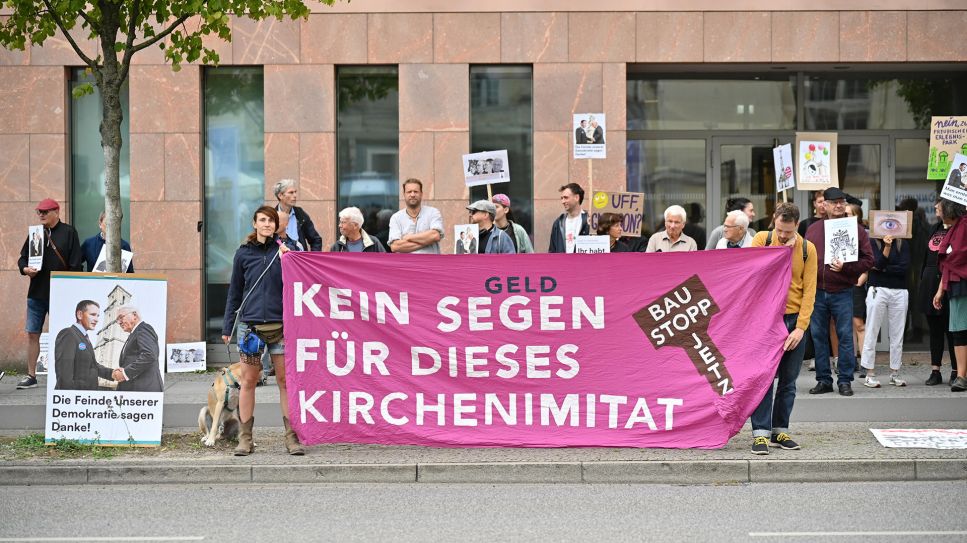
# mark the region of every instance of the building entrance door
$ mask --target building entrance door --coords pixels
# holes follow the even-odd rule
[[[712,153],[711,162],[713,179],[710,193],[708,225],[710,229],[721,224],[727,211],[727,202],[733,197],[744,197],[752,201],[756,212],[756,217],[750,225],[751,229],[758,231],[767,229],[777,200],[781,202],[782,196],[776,193],[775,172],[773,149],[776,145],[791,143],[791,138],[787,135],[774,137],[764,136],[733,136],[713,137],[711,149]],[[787,191],[787,197],[791,202],[795,191]]]

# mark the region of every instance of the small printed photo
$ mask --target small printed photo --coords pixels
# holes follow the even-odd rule
[[[206,346],[205,342],[193,342],[189,343],[167,344],[167,373],[181,372],[202,371],[206,370]]]
[[[475,224],[463,224],[454,226],[454,233],[455,245],[454,254],[477,254],[479,241],[479,227]]]
[[[897,238],[901,238],[908,239],[912,238],[912,211],[907,211],[872,210],[869,217],[870,237],[881,239],[888,235]]]
[[[28,232],[28,266],[38,269],[42,269],[44,254],[44,229],[43,225],[34,225],[29,227]]]
[[[606,130],[605,113],[583,113],[572,115],[572,128],[574,136],[573,143],[573,159],[606,159],[606,148],[605,144]]]
[[[36,374],[41,374],[45,375],[49,373],[48,366],[49,338],[49,332],[43,332],[40,336],[40,351],[37,359],[36,370]]]
[[[97,260],[92,271],[95,272],[103,273],[107,271],[106,255],[106,244],[100,252]],[[121,249],[121,269],[126,272],[130,271],[130,265],[133,258],[133,252]]]
[[[488,184],[509,182],[510,178],[508,154],[506,150],[499,150],[462,155],[466,186],[475,186]]]
[[[957,153],[954,158],[940,194],[941,197],[967,206],[967,155]]]

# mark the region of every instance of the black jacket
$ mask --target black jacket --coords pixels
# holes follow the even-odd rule
[[[552,226],[550,236],[549,253],[566,253],[565,228],[565,219],[568,213],[564,212],[555,221]],[[590,230],[587,212],[582,210],[581,213],[581,227],[579,235],[589,235]]]
[[[141,321],[129,335],[122,348],[119,361],[119,366],[124,372],[128,380],[118,383],[117,391],[157,392],[163,392],[163,383],[160,373],[160,350],[157,334],[149,324]]]
[[[312,220],[304,210],[300,207],[293,206],[297,222],[299,240],[308,251],[322,251],[322,247],[323,241],[321,236],[317,231]]]
[[[88,336],[80,331],[74,324],[58,332],[56,337],[54,354],[56,381],[55,390],[98,390],[98,377],[111,380],[112,369],[96,362],[94,347]]]
[[[279,248],[273,237],[264,244],[253,241],[241,245],[235,255],[224,316],[223,335],[232,335],[236,312],[239,312],[239,321],[250,324],[259,324],[273,322],[282,322],[282,281],[281,256],[276,256]],[[244,305],[240,309],[241,301],[248,295]],[[261,280],[257,279],[268,268]]]
[[[361,234],[364,247],[362,252],[372,252],[383,253],[387,252],[381,242],[374,236],[370,236],[362,229]],[[341,235],[337,241],[330,247],[330,252],[349,252],[345,236]]]
[[[50,271],[82,271],[82,252],[77,231],[69,224],[59,221],[51,230],[49,236],[53,243],[57,248],[67,265],[65,266],[61,261],[54,249],[48,241],[48,235],[45,231],[44,240],[45,247],[42,268],[35,277],[31,278],[27,296],[32,299],[43,301],[49,301],[50,281]],[[28,252],[29,240],[25,240],[18,263],[18,271],[24,276],[23,268],[28,267]]]

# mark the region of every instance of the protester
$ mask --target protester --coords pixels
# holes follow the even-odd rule
[[[877,339],[884,317],[889,321],[890,362],[891,373],[890,384],[900,387],[906,386],[906,381],[900,377],[899,372],[902,362],[903,338],[906,323],[909,298],[909,294],[906,288],[906,276],[910,262],[910,243],[887,234],[882,240],[870,240],[874,258],[874,267],[869,271],[867,300],[866,301],[868,325],[862,350],[861,364],[866,370],[864,385],[871,388],[880,388],[880,382],[876,379],[874,365]]]
[[[389,246],[393,252],[404,253],[417,253],[440,254],[439,242],[444,238],[444,225],[442,216],[436,208],[422,204],[423,190],[422,182],[418,179],[410,178],[405,181],[402,186],[404,194],[405,207],[393,214],[390,220],[390,232],[388,238]]]
[[[84,240],[81,246],[81,251],[83,255],[83,261],[88,272],[92,272],[103,248],[106,242],[105,235],[106,222],[105,221],[105,212],[101,211],[98,220],[99,233]],[[121,246],[122,250],[130,251],[132,250],[128,241],[121,239]],[[133,259],[128,266],[127,273],[134,273]]]
[[[515,254],[516,250],[510,236],[495,225],[494,220],[496,213],[496,205],[487,200],[479,200],[465,208],[470,212],[469,221],[479,227],[479,243],[475,252],[482,254]]]
[[[330,248],[330,252],[368,252],[385,253],[386,251],[381,242],[376,238],[368,234],[362,227],[364,221],[361,211],[356,207],[347,207],[338,213],[340,237]]]
[[[864,345],[866,336],[868,276],[870,272],[865,272],[859,276],[852,288],[853,307],[852,330],[853,344],[856,351],[856,359],[859,360],[860,352]],[[869,232],[868,227],[863,218],[862,203],[861,201],[847,194],[846,217],[857,217],[857,228]],[[837,368],[838,357],[834,355],[837,351],[838,339],[833,328],[831,332],[832,352],[832,359],[831,368]],[[866,377],[865,368],[857,365],[860,379]]]
[[[309,215],[301,208],[295,206],[298,192],[293,179],[282,179],[274,185],[274,194],[278,201],[276,208],[279,214],[289,214],[289,222],[287,228],[287,238],[300,243],[310,251],[321,251],[323,243],[322,237],[318,233]]]
[[[726,201],[726,213],[734,211],[742,211],[748,218],[748,224],[752,223],[756,216],[754,205],[748,198],[740,197],[734,197]],[[713,229],[709,235],[705,249],[708,250],[719,248],[717,243],[722,239],[724,232],[724,224]],[[756,234],[754,229],[748,228],[750,241]],[[749,246],[747,244],[742,246]]]
[[[276,229],[276,234],[280,240],[292,251],[304,251],[305,249],[301,243],[288,238],[288,231],[289,215],[283,214],[279,214],[279,223]],[[261,357],[261,361],[263,373],[256,386],[262,386],[266,384],[268,377],[275,376],[275,370],[269,350],[265,350]]]
[[[581,209],[585,193],[582,187],[576,183],[570,183],[559,188],[561,204],[565,211],[552,223],[548,253],[573,253],[577,236],[589,235],[590,229],[587,213]]]
[[[838,385],[839,395],[853,396],[852,385],[856,363],[852,334],[852,289],[861,274],[872,268],[873,259],[868,236],[864,228],[858,228],[857,236],[859,256],[856,262],[845,263],[838,260],[825,262],[825,219],[811,225],[807,231],[806,239],[816,245],[818,258],[817,290],[814,310],[811,319],[810,329],[815,349],[816,375],[817,385],[809,390],[810,394],[821,394],[833,391],[829,349],[830,318],[834,319],[839,342],[838,349]],[[846,217],[846,194],[838,188],[832,187],[824,190],[824,203],[827,220]]]
[[[792,276],[783,318],[788,334],[783,346],[784,353],[777,368],[776,376],[778,380],[774,400],[771,383],[751,418],[753,433],[752,454],[768,455],[770,445],[789,450],[798,450],[801,446],[789,436],[789,424],[796,394],[796,382],[802,365],[805,346],[803,339],[809,326],[814,306],[818,262],[816,246],[795,233],[799,217],[799,208],[791,203],[779,203],[774,214],[774,230],[757,234],[751,243],[752,247],[773,246],[787,246],[792,248]]]
[[[623,234],[623,229],[622,225],[623,217],[621,214],[611,213],[603,213],[599,219],[596,231],[597,235],[608,235],[610,242],[610,253],[631,252],[627,244],[620,240]]]
[[[82,271],[82,253],[77,232],[72,226],[59,220],[59,205],[54,199],[46,198],[39,202],[34,210],[44,228],[44,248],[42,265],[40,269],[29,266],[28,247],[30,240],[26,238],[18,261],[18,271],[30,279],[27,295],[27,308],[25,329],[28,338],[27,361],[27,375],[17,383],[17,389],[25,389],[37,387],[36,364],[40,351],[39,339],[49,310],[50,277],[51,271]]]
[[[683,230],[687,219],[685,209],[677,205],[673,205],[664,210],[664,218],[665,230],[660,231],[651,236],[645,252],[676,252],[697,251],[697,245],[694,239],[684,234]]]
[[[509,197],[504,194],[497,194],[492,197],[491,202],[495,204],[496,212],[494,223],[499,228],[509,235],[513,243],[517,253],[533,253],[534,251],[530,238],[523,226],[515,222]]]
[[[949,329],[949,297],[945,291],[940,300],[940,309],[934,307],[933,299],[940,286],[941,275],[938,264],[939,257],[938,250],[956,217],[955,202],[938,198],[934,206],[937,222],[930,233],[924,256],[918,293],[918,302],[927,322],[929,334],[932,371],[925,383],[928,387],[943,383],[941,372],[945,341],[949,349],[951,371],[948,384],[952,384],[956,378],[958,365],[955,352],[953,335]]]
[[[376,233],[372,236],[381,242],[385,249],[390,252],[388,240],[390,226],[390,221],[394,213],[393,210],[384,208],[379,210],[376,214]]]
[[[952,219],[951,227],[938,248],[939,264],[941,272],[941,281],[933,300],[934,309],[940,309],[945,292],[949,297],[949,331],[953,334],[957,364],[957,376],[951,386],[951,391],[960,392],[967,391],[967,217],[967,211],[963,205],[957,204],[951,206],[942,206],[945,214],[943,220]]]
[[[738,248],[749,247],[753,238],[748,227],[749,223],[749,216],[743,211],[739,210],[735,210],[728,213],[724,222],[721,226],[724,233],[714,248],[719,249]]]
[[[304,451],[289,423],[284,358],[284,339],[282,329],[282,281],[281,256],[290,250],[275,234],[279,221],[277,212],[273,207],[261,206],[253,216],[253,231],[236,251],[225,309],[222,340],[227,344],[230,340],[237,320],[241,371],[238,413],[240,424],[238,444],[233,454],[244,457],[254,451],[253,437],[255,388],[260,375],[262,350],[268,348],[275,370],[285,431],[284,442],[289,455],[303,455]],[[264,343],[258,343],[249,333],[255,333]]]
[[[816,222],[826,218],[826,209],[824,203],[825,199],[823,190],[813,191],[812,199],[813,197],[814,216],[807,218],[800,222],[798,229],[799,235],[805,237],[808,228]]]

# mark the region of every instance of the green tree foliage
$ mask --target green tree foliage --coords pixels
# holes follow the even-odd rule
[[[23,51],[29,45],[42,45],[48,39],[58,34],[63,36],[92,74],[101,96],[103,112],[100,130],[105,162],[105,194],[107,259],[109,271],[120,272],[120,234],[121,220],[119,166],[122,112],[119,89],[127,79],[133,55],[152,47],[160,47],[173,70],[178,71],[182,63],[199,61],[215,65],[220,61],[217,51],[204,45],[203,37],[214,36],[225,41],[231,41],[230,14],[257,20],[268,18],[306,18],[310,11],[303,0],[0,0],[0,46]],[[97,41],[97,54],[92,56],[79,46],[77,39],[89,39]],[[75,89],[75,96],[94,91],[90,85]],[[331,6],[335,0],[320,0]]]

